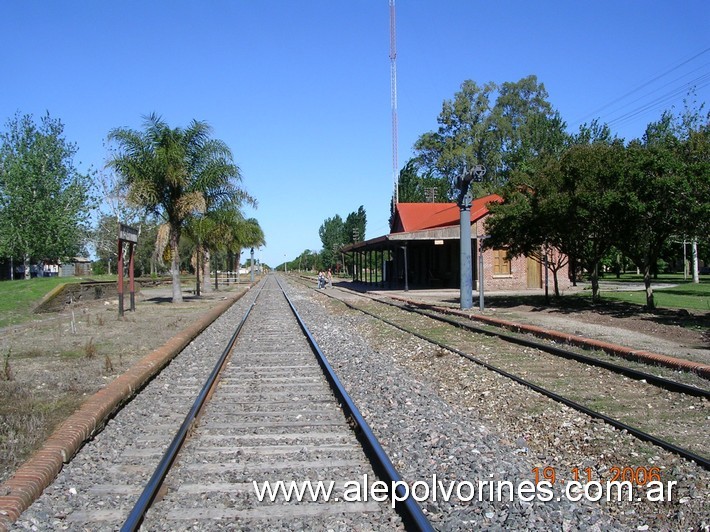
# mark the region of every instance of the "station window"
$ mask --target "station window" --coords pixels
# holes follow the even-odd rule
[[[494,249],[493,252],[493,275],[511,275],[511,264],[508,255],[507,250],[503,249]]]

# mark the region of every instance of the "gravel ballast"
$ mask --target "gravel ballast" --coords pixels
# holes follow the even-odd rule
[[[692,530],[710,527],[710,516],[707,509],[709,473],[669,453],[634,438],[423,341],[406,335],[361,314],[345,311],[344,307],[293,283],[293,300],[323,349],[403,477],[410,482],[437,479],[456,482],[509,481],[515,486],[534,477],[535,468],[542,479],[544,468],[554,468],[556,479],[554,498],[548,502],[515,500],[502,502],[475,499],[471,502],[431,500],[422,503],[436,529],[459,530],[475,527],[509,529],[667,529]],[[589,470],[592,480],[606,483],[616,467],[659,468],[662,482],[676,481],[671,502],[610,502],[568,501],[559,480],[570,480],[575,467],[583,481]],[[633,497],[645,499],[645,492],[637,486]]]
[[[417,487],[426,514],[437,530],[501,529],[626,530],[701,530],[710,526],[707,505],[710,476],[702,469],[548,399],[421,340],[406,335],[357,312],[346,311],[341,305],[297,284],[288,284],[289,294],[329,360],[404,479]],[[190,404],[191,385],[177,384],[181,374],[208,372],[210,363],[225,344],[249,297],[235,304],[226,315],[209,328],[160,375],[63,469],[52,486],[21,516],[14,529],[50,530],[82,529],[81,513],[103,511],[109,525],[112,515],[127,511],[152,471],[147,464],[156,461],[173,436],[169,426]],[[597,502],[568,500],[559,480],[570,480],[571,470],[588,471],[594,480],[607,481],[613,467],[658,468],[663,482],[676,481],[671,502]],[[514,487],[535,481],[535,470],[542,476],[544,468],[554,468],[557,477],[552,500],[544,501],[517,496],[498,503],[494,487],[507,480]],[[431,487],[434,476],[445,489],[452,485],[461,489],[447,501],[440,491],[437,498],[423,496],[426,483]],[[121,484],[125,493],[102,494],[108,484]],[[283,524],[284,529],[307,529],[308,521]],[[167,393],[180,386],[180,406]],[[638,487],[633,494],[644,500],[645,492]],[[148,437],[141,426],[152,426],[152,436]],[[165,427],[165,437],[160,439],[160,427]],[[493,495],[486,491],[494,485]]]

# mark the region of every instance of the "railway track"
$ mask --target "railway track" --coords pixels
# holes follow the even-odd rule
[[[438,530],[490,528],[507,529],[702,529],[707,523],[708,472],[689,462],[564,406],[431,343],[326,300],[314,291],[297,286],[287,278],[288,294],[374,428],[389,456],[426,509],[426,516]],[[297,371],[272,372],[274,343],[292,337],[278,329],[251,342],[259,363],[250,365],[239,341],[203,413],[189,435],[146,516],[145,530],[275,529],[350,528],[346,520],[365,530],[403,527],[401,518],[388,509],[321,516],[311,515],[305,506],[266,501],[256,502],[253,480],[331,480],[330,471],[293,466],[302,456],[311,461],[355,460],[352,439],[319,441],[320,433],[331,432],[325,425],[312,427],[303,438],[294,427],[277,425],[288,422],[288,416],[328,424],[339,418],[325,400],[316,408],[299,401],[292,412],[279,406],[276,396],[296,387],[299,398],[310,393],[312,374],[300,375],[298,386],[290,386],[286,378]],[[118,530],[126,521],[184,418],[252,302],[251,293],[237,302],[189,346],[68,463],[42,496],[22,514],[12,530]],[[675,483],[672,500],[662,503],[645,501],[645,486],[635,486],[635,499],[612,504],[569,497],[564,490],[573,470],[595,481],[609,480],[612,469],[632,472],[639,481],[644,473],[658,474],[664,483]],[[552,498],[534,502],[521,498],[497,500],[491,491],[498,482],[519,485],[556,475]],[[359,480],[371,466],[341,466],[332,491],[344,495],[344,480]],[[266,310],[267,322],[277,315],[265,302],[278,292],[268,284],[253,311]],[[238,384],[263,396],[264,405],[254,409]],[[469,338],[471,334],[444,323],[438,326]],[[258,466],[270,456],[277,456],[279,466]],[[246,358],[242,369],[230,369],[239,357]],[[429,321],[425,328],[434,329],[430,318],[415,316],[416,320]],[[255,422],[255,409],[268,416]],[[324,509],[336,501],[316,503]],[[299,351],[293,343],[283,352]],[[251,327],[247,319],[240,335]],[[491,347],[478,338],[476,345]]]
[[[694,462],[706,469],[710,469],[710,442],[707,429],[710,410],[708,403],[710,392],[706,389],[657,376],[653,374],[595,358],[508,332],[472,326],[459,319],[378,297],[336,289],[320,292],[343,302],[349,308],[363,312],[396,328],[425,340],[500,374],[566,405]]]
[[[308,529],[385,529],[432,530],[418,504],[403,491],[403,482],[311,336],[274,275],[266,277],[252,298],[245,297],[196,340],[107,425],[106,429],[81,451],[33,506],[17,521],[17,529],[119,529],[123,530]],[[387,490],[372,496],[371,488],[378,480]]]
[[[149,529],[158,528],[179,529],[191,524],[211,529],[221,522],[244,527],[281,527],[285,521],[302,524],[304,528],[358,528],[401,527],[398,518],[387,504],[373,501],[354,502],[347,500],[348,479],[354,482],[366,478],[386,481],[388,485],[401,480],[357,409],[334,374],[274,276],[268,276],[224,354],[229,359],[222,370],[214,369],[219,381],[213,390],[207,384],[204,393],[212,395],[198,423],[180,454],[179,463],[167,473],[158,466],[154,478],[167,475],[164,489],[159,481],[149,483],[140,500],[124,525],[123,530],[135,530],[141,522]],[[308,497],[314,493],[309,489],[302,501],[285,500],[284,491],[269,501],[269,495],[284,483],[318,489],[317,480],[328,490],[328,496]],[[408,528],[415,530],[429,530],[428,522],[414,500],[398,503],[398,510]],[[162,488],[167,493],[146,513],[148,502],[156,498]],[[176,459],[168,450],[162,462],[171,463]]]

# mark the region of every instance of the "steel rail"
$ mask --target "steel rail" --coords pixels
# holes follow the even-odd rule
[[[502,369],[487,363],[470,354],[409,329],[368,311],[361,309],[345,301],[338,300],[350,308],[366,314],[402,331],[417,337],[439,347],[457,354],[491,371],[495,372],[567,406],[603,421],[616,428],[627,432],[644,441],[649,442],[684,458],[695,462],[706,470],[710,470],[710,460],[691,451],[675,445],[587,407],[510,373]]]
[[[146,513],[152,504],[182,446],[193,423],[199,414],[216,382],[220,372],[231,351],[246,320],[253,308],[266,282],[262,281],[261,286],[247,310],[202,388],[193,405],[163,456],[150,479],[121,528],[121,532],[132,532],[139,529]]]
[[[667,390],[710,399],[710,391],[694,386],[681,383],[662,377],[602,360],[530,339],[502,332],[494,331],[463,322],[437,314],[436,311],[427,311],[419,309],[406,309],[406,310],[477,333],[501,338],[506,341],[527,347],[531,347],[560,357],[574,360],[612,371],[637,380],[644,380],[648,383]],[[385,301],[379,301],[385,304],[393,304]]]
[[[649,373],[602,360],[586,355],[513,334],[487,329],[438,314],[436,309],[428,311],[412,307],[417,306],[432,309],[431,305],[412,302],[407,302],[402,305],[358,292],[359,296],[387,305],[424,316],[477,333],[500,338],[511,343],[537,349],[562,358],[570,359],[590,365],[600,367],[636,380],[644,380],[648,383],[667,390],[688,395],[710,399],[710,391],[691,385],[681,383]]]
[[[398,500],[395,504],[395,509],[401,517],[407,530],[426,531],[434,530],[421,508],[411,496],[404,498],[403,482],[401,477],[352,399],[337,376],[309,330],[277,277],[277,281],[289,305],[312,348],[334,393],[337,397],[347,417],[355,425],[354,430],[364,449],[371,463],[376,474],[387,483],[389,490],[395,485]],[[391,492],[389,500],[393,500]]]

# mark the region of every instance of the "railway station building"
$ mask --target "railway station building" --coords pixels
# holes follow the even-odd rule
[[[343,248],[343,252],[350,255],[353,263],[353,281],[390,289],[460,288],[460,209],[456,203],[397,203],[390,234],[351,244]],[[483,271],[484,289],[488,291],[513,291],[542,288],[544,280],[543,268],[539,261],[531,257],[516,257],[509,260],[506,249],[488,249],[483,252]],[[473,286],[475,291],[479,285],[479,271],[480,245],[485,237],[484,219],[489,215],[488,204],[504,201],[499,195],[491,194],[474,200],[471,209],[471,238]],[[562,275],[558,279],[562,290],[570,285],[568,275]]]

